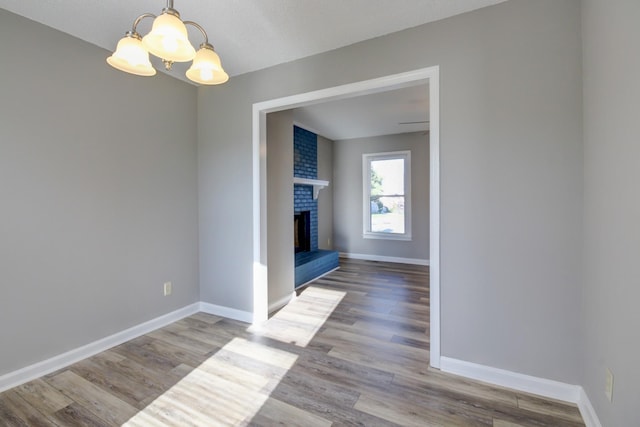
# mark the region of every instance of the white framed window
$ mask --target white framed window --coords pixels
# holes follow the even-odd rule
[[[411,240],[411,151],[397,151],[394,152],[363,154],[363,237],[376,239]]]

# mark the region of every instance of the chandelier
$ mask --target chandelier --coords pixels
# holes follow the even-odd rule
[[[230,78],[222,67],[220,59],[213,47],[209,42],[205,30],[197,23],[190,21],[182,21],[179,12],[173,8],[173,0],[167,0],[167,5],[159,16],[149,13],[145,13],[136,18],[130,31],[126,32],[124,37],[118,42],[116,50],[107,60],[108,64],[117,69],[125,72],[141,76],[154,76],[156,72],[149,59],[149,53],[161,59],[166,69],[170,70],[174,62],[184,62],[193,61],[190,68],[186,72],[187,78],[196,83],[210,85],[225,83]],[[189,41],[186,26],[191,25],[200,31],[204,37],[204,42],[200,44],[197,52]],[[146,17],[154,18],[151,31],[143,37],[135,30],[139,23]]]

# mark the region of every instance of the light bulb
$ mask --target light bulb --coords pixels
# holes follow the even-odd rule
[[[200,70],[200,76],[203,81],[209,81],[213,79],[213,70],[210,68],[204,68]]]
[[[166,36],[162,38],[162,45],[166,52],[175,52],[178,48],[178,44],[177,40],[173,37],[168,37]]]

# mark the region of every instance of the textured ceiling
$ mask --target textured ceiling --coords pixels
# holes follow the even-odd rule
[[[174,0],[174,8],[179,11],[183,20],[192,20],[203,26],[221,57],[225,68],[231,76],[241,74],[337,48],[375,37],[498,3],[505,0]],[[145,12],[159,14],[166,4],[165,0],[0,0],[0,7],[62,31],[111,51],[115,49],[116,43],[132,25],[136,17]],[[139,25],[139,32],[144,34],[150,30],[151,19],[146,19]],[[189,29],[195,48],[202,38],[195,30]]]

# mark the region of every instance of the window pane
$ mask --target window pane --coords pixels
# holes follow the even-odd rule
[[[400,158],[395,159],[377,160],[371,160],[371,195],[404,195],[404,159]]]
[[[404,206],[405,196],[389,196],[375,197],[371,197],[371,232],[396,233],[403,234],[405,231]]]
[[[400,158],[395,159],[375,160],[371,160],[371,231],[375,232],[404,234],[404,214],[404,159]]]

